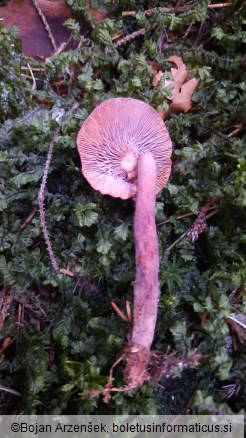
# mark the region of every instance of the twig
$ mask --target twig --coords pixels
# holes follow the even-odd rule
[[[61,273],[68,276],[73,277],[76,275],[71,271],[68,269],[62,268],[58,271]]]
[[[158,11],[166,12],[167,13],[184,12],[189,8],[186,6],[182,6],[182,7],[175,8],[177,7],[168,8],[164,7],[156,8],[152,8],[144,11],[144,13],[146,16],[150,16],[154,13]],[[123,17],[130,16],[135,16],[137,13],[137,11],[126,11],[121,13]]]
[[[185,214],[175,217],[177,218],[174,219],[178,220],[182,219],[186,217],[188,217],[194,215],[194,213],[190,212]],[[170,222],[171,220],[172,219],[168,219],[162,222],[157,224],[157,226],[159,226]]]
[[[132,323],[132,314],[130,302],[127,300],[126,301],[126,311],[127,317],[129,322]]]
[[[121,39],[117,41],[114,45],[115,48],[117,48],[122,45],[133,40],[134,39],[145,33],[145,28],[143,28],[137,31],[132,33],[133,34],[128,35]]]
[[[110,369],[109,375],[108,382],[105,388],[106,389],[110,389],[112,388],[113,376],[113,371],[116,366],[125,358],[125,353],[123,353],[113,364]],[[108,403],[111,397],[110,396],[110,392],[106,392],[104,396],[103,402]]]
[[[34,208],[32,212],[27,218],[21,226],[20,227],[22,231],[32,220],[37,211],[37,208]]]
[[[14,299],[14,295],[13,292],[10,287],[6,286],[4,286],[3,289],[0,294],[0,301],[1,299],[0,306],[0,330],[2,330],[4,326],[5,321],[9,313],[9,309]]]
[[[154,13],[160,11],[167,13],[180,13],[188,11],[192,5],[190,5],[192,4],[184,6],[167,8],[168,7],[152,8],[144,11],[145,16],[150,16]],[[219,3],[217,4],[213,4],[207,5],[208,10],[209,9],[219,9],[221,8],[233,6],[233,3]],[[126,11],[121,13],[123,17],[131,16],[134,16],[138,13],[135,11]],[[241,6],[242,6],[246,5],[246,2],[243,2]]]
[[[187,231],[184,232],[186,233],[184,233],[174,242],[165,250],[165,254],[167,254],[180,240],[184,238],[182,237],[185,237],[189,231],[188,229]]]
[[[31,75],[33,82],[32,89],[33,91],[36,87],[36,80],[33,73],[31,66],[30,67],[29,63],[27,63],[29,71]],[[32,99],[32,96],[31,97]]]
[[[231,315],[226,318],[230,320],[231,320],[237,323],[237,324],[242,326],[245,331],[246,329],[246,324],[241,321],[238,319],[237,319]]]
[[[111,303],[111,304],[113,308],[120,318],[124,321],[128,323],[131,322],[128,319],[128,318],[119,308],[112,300]]]
[[[244,127],[243,122],[242,124],[236,125],[235,126],[236,130],[235,128],[230,134],[228,134],[229,139],[230,137],[234,137],[237,134],[244,129]]]
[[[50,165],[56,138],[59,132],[59,128],[57,128],[51,141],[48,152],[41,184],[38,196],[38,200],[40,216],[41,225],[48,252],[51,260],[52,266],[56,272],[59,272],[65,275],[73,276],[74,275],[70,270],[64,269],[59,269],[58,263],[54,254],[49,236],[49,234],[46,223],[46,215],[44,201],[45,201],[45,197],[44,193],[48,175]],[[80,105],[76,102],[68,112],[67,116],[77,110]]]
[[[227,7],[234,6],[234,3],[217,3],[219,4],[214,4],[208,5],[208,8],[213,9],[217,9]],[[241,6],[242,6],[246,5],[246,2],[243,2]]]
[[[72,40],[72,36],[71,36],[66,40],[68,41],[65,41],[59,46],[54,54],[55,55],[59,55],[68,45],[71,41]]]
[[[38,4],[36,0],[32,0],[32,2],[36,9],[40,17],[47,32],[52,45],[55,51],[57,51],[57,46],[54,38],[50,27],[47,21]]]
[[[127,385],[129,386],[119,387],[105,388],[97,390],[88,390],[78,394],[80,396],[94,395],[98,395],[113,392],[126,392],[131,390],[137,387],[137,385]]]
[[[39,310],[35,310],[32,305],[27,303],[27,299],[24,296],[15,294],[14,297],[14,301],[23,307],[19,307],[18,312],[19,310],[19,320],[18,324],[23,325],[21,322],[22,319],[23,321],[23,315],[20,314],[23,313],[24,313],[24,309],[25,310],[30,313],[32,313],[35,318],[35,319],[39,319],[43,316],[47,318],[47,316],[44,310],[38,305]]]
[[[21,396],[22,395],[18,392],[9,388],[3,387],[5,386],[0,386],[0,391],[2,391],[10,393],[17,396]]]
[[[45,165],[45,167],[39,192],[38,197],[39,208],[41,225],[44,237],[50,258],[53,267],[55,271],[59,272],[59,269],[57,261],[53,251],[49,236],[49,233],[46,224],[46,214],[44,200],[45,202],[45,197],[44,193],[48,175],[50,164],[55,143],[56,138],[60,128],[57,128],[50,144]]]
[[[176,220],[179,220],[187,217],[195,215],[195,213],[190,212],[185,214],[175,217],[177,218],[173,218]],[[162,222],[157,224],[157,226],[158,226],[171,222],[171,219],[168,219]],[[212,206],[208,208],[207,211],[214,209],[217,209],[217,206]]]
[[[8,337],[4,339],[2,345],[0,349],[0,357],[4,352],[10,345],[16,341],[16,338],[11,338],[10,336],[6,336]]]
[[[190,239],[193,243],[198,238],[198,234],[200,234],[206,227],[206,220],[215,214],[220,210],[218,209],[215,210],[208,215],[204,217],[203,218],[203,219],[200,218],[201,223],[199,222],[198,224],[198,217],[196,220],[192,228],[191,228],[187,230],[174,242],[165,250],[165,254],[169,252],[175,245],[187,235],[189,234],[190,236],[189,241]],[[194,226],[196,223],[196,233],[194,233]],[[191,234],[192,232],[193,229],[193,234]],[[199,228],[198,226],[199,224]]]
[[[44,68],[40,68],[32,67],[32,70],[35,71],[45,71],[45,69]],[[29,70],[29,67],[21,66],[21,70]]]

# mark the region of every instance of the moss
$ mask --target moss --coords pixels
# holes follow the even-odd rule
[[[71,1],[78,22],[86,22],[91,30],[80,48],[51,57],[41,65],[21,55],[16,29],[0,29],[0,122],[0,284],[4,297],[11,289],[14,298],[4,319],[1,335],[0,385],[19,392],[21,397],[4,391],[0,393],[2,415],[14,411],[25,413],[179,413],[185,409],[197,413],[223,413],[242,412],[245,402],[245,341],[229,328],[227,317],[232,313],[245,313],[245,211],[245,118],[243,112],[245,101],[245,45],[242,35],[243,17],[239,1],[233,9],[212,10],[195,6],[183,14],[163,14],[161,10],[147,18],[142,15],[122,19],[121,12],[138,8],[140,2],[119,1],[95,2],[109,12],[109,18],[98,23],[90,14],[84,12],[83,1]],[[138,98],[159,109],[168,106],[168,95],[153,88],[149,61],[158,62],[162,69],[171,69],[167,58],[172,54],[180,54],[193,75],[201,80],[193,97],[192,112],[185,114],[173,114],[166,121],[173,143],[173,168],[171,180],[159,196],[157,215],[161,286],[157,328],[153,347],[165,353],[170,349],[181,361],[195,350],[205,358],[192,372],[185,370],[162,381],[163,388],[150,383],[129,393],[115,393],[106,407],[100,397],[79,397],[83,391],[105,387],[111,366],[124,347],[129,328],[112,309],[110,302],[114,301],[123,312],[126,300],[132,300],[132,282],[134,278],[133,211],[132,201],[113,200],[94,192],[82,177],[76,145],[76,135],[82,123],[98,103],[110,97],[125,96]],[[57,127],[60,131],[55,146],[46,188],[46,218],[54,252],[60,267],[72,271],[74,276],[57,274],[52,268],[40,226],[37,198],[50,142]],[[207,219],[207,227],[193,244],[186,236],[203,206],[214,196],[218,196],[216,213]],[[139,25],[145,26],[145,33],[117,49],[113,48],[112,37],[117,30],[123,28],[124,36],[140,29]],[[170,36],[160,53],[155,51],[162,24]],[[115,372],[115,385],[122,386],[122,369],[120,365]],[[153,7],[153,1],[144,1],[144,9]],[[35,77],[35,83],[29,76],[28,63]]]

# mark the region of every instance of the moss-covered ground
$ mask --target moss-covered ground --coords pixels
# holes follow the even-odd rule
[[[246,266],[245,261],[245,174],[245,116],[246,112],[245,7],[242,1],[233,1],[230,7],[213,8],[211,1],[176,2],[120,0],[91,1],[89,6],[108,14],[105,18],[98,20],[93,9],[85,9],[89,2],[81,0],[67,0],[76,17],[67,23],[75,39],[77,48],[53,56],[41,62],[22,56],[17,30],[0,28],[0,286],[1,293],[0,370],[0,413],[138,414],[223,413],[242,413],[246,404],[245,295]],[[158,196],[156,217],[160,255],[160,294],[156,332],[153,348],[167,354],[173,354],[183,362],[195,352],[203,357],[194,368],[179,369],[173,374],[128,392],[113,393],[109,404],[104,404],[101,396],[80,396],[84,391],[103,388],[107,382],[110,367],[122,353],[130,328],[111,307],[111,300],[124,312],[126,300],[132,302],[132,284],[134,279],[133,202],[103,196],[93,190],[83,177],[76,145],[76,137],[82,123],[100,101],[113,97],[133,97],[149,103],[159,111],[168,109],[171,90],[163,87],[162,80],[156,87],[152,85],[154,66],[169,75],[173,65],[167,60],[170,55],[181,56],[191,76],[200,80],[193,97],[191,111],[170,113],[165,121],[173,142],[173,167],[170,181]],[[38,204],[38,195],[50,144],[57,131],[45,192],[46,222],[58,267],[67,270],[59,273],[53,269],[41,226]],[[192,240],[187,236],[201,210],[206,228]],[[123,367],[121,363],[114,372],[114,386],[123,386]],[[117,40],[140,30],[136,37],[114,47]],[[167,12],[162,6],[174,7],[178,3],[177,11]],[[154,7],[160,7],[147,15],[143,11]],[[128,11],[137,11],[135,15],[121,15]]]

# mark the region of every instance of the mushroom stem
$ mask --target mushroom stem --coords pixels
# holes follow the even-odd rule
[[[156,165],[152,154],[148,152],[140,157],[138,163],[138,173],[136,203],[134,219],[134,227],[136,274],[134,286],[134,296],[133,327],[129,343],[129,353],[126,360],[125,379],[128,384],[142,385],[148,378],[147,368],[151,345],[153,341],[157,316],[159,285],[158,277],[159,265],[159,261],[158,244],[155,219],[156,183]]]

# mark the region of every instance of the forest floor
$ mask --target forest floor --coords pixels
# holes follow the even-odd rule
[[[245,184],[246,176],[245,145],[246,61],[245,2],[235,0],[228,4],[209,1],[160,1],[108,0],[102,1],[66,0],[72,16],[66,21],[70,50],[66,44],[56,45],[48,57],[23,54],[17,27],[0,27],[0,407],[1,414],[19,413],[28,414],[221,414],[244,413],[246,402],[246,335]],[[135,266],[133,227],[134,201],[103,196],[91,188],[81,172],[81,164],[76,145],[77,134],[86,119],[101,102],[114,97],[131,97],[152,105],[164,121],[172,140],[172,169],[169,181],[157,197],[156,218],[160,261],[158,314],[151,359],[148,365],[148,381],[134,388],[126,388],[124,381],[124,358],[120,362],[131,328]],[[50,40],[57,38],[51,22],[45,15],[39,19]],[[110,385],[121,390],[104,392]]]

